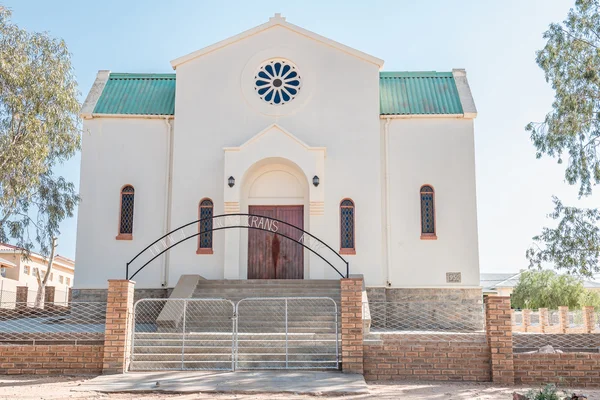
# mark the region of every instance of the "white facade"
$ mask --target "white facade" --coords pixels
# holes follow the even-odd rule
[[[38,253],[31,252],[27,258],[23,256],[22,249],[5,243],[0,243],[0,301],[7,302],[12,302],[16,300],[16,295],[17,287],[22,286],[28,287],[30,294],[29,298],[32,302],[39,287],[37,280],[36,268],[38,270],[42,279],[44,278],[46,273],[48,260]],[[73,260],[57,255],[54,260],[50,275],[47,282],[47,286],[55,287],[56,301],[65,301],[67,297],[69,288],[73,287],[74,281],[74,274],[75,264]]]
[[[340,201],[351,198],[355,206],[355,254],[342,254],[350,264],[350,274],[363,274],[368,286],[409,287],[479,287],[473,117],[477,115],[463,70],[453,71],[462,112],[431,115],[380,115],[380,71],[383,61],[301,29],[276,16],[265,24],[172,62],[177,75],[173,115],[96,112],[110,74],[102,70],[83,107],[84,126],[77,245],[78,274],[76,288],[105,288],[107,279],[125,279],[125,264],[142,249],[176,227],[197,220],[199,202],[207,197],[214,203],[214,215],[248,212],[250,206],[303,205],[303,229],[340,251]],[[228,229],[213,232],[212,254],[198,254],[198,238],[187,240],[159,256],[134,278],[137,288],[173,287],[181,274],[198,274],[208,279],[246,279],[248,275],[248,229]],[[272,105],[260,98],[255,87],[256,70],[267,60],[284,60],[295,66],[301,77],[301,90],[286,104]],[[436,240],[421,239],[420,187],[426,183],[435,189]],[[126,184],[136,188],[132,240],[118,240],[120,211],[120,191]],[[304,249],[303,272],[304,279],[335,279],[340,277],[316,255]],[[447,273],[461,273],[458,282],[448,278]],[[234,187],[228,185],[229,176],[236,178]],[[319,186],[312,184],[313,176],[319,176]]]

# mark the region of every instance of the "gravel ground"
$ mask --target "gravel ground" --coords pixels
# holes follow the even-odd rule
[[[279,399],[315,399],[315,396],[297,396],[286,394],[253,394],[249,395],[241,394],[236,395],[226,394],[187,394],[183,395],[149,394],[105,394],[94,392],[76,392],[70,390],[90,378],[74,377],[9,376],[0,378],[0,399],[105,399],[110,400],[139,399],[175,399],[182,400],[203,399],[234,400]],[[468,399],[491,400],[511,400],[513,391],[521,393],[527,392],[527,388],[519,387],[514,388],[496,387],[489,384],[434,383],[403,382],[399,383],[368,385],[371,393],[367,395],[344,396],[335,398],[353,399],[416,400],[464,400]],[[588,395],[589,399],[600,399],[600,390],[589,390],[584,389],[569,391]]]

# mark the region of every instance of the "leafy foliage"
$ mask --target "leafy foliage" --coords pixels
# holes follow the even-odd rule
[[[557,158],[560,164],[566,156],[568,161],[565,171],[565,179],[570,184],[579,184],[579,196],[591,195],[593,185],[600,183],[600,156],[597,149],[600,144],[600,0],[577,0],[563,23],[552,23],[543,36],[548,42],[537,54],[536,61],[545,74],[546,81],[550,83],[555,91],[555,96],[551,111],[541,123],[529,123],[525,129],[530,132],[538,159],[545,155]],[[598,261],[600,246],[599,233],[596,225],[600,214],[595,210],[564,207],[558,199],[554,198],[555,210],[549,217],[560,221],[556,229],[545,228],[541,235],[534,237],[536,243],[526,254],[531,266],[540,266],[544,262],[553,263],[556,268],[587,276],[600,272]]]
[[[600,40],[600,0],[577,0],[575,9],[570,10],[566,20],[561,24],[553,23],[544,34],[547,44],[543,49],[537,52],[537,64],[544,70],[546,79],[555,90],[555,99],[552,106],[553,110],[545,118],[543,123],[530,123],[527,127],[537,151],[538,158],[544,154],[558,158],[558,162],[562,164],[564,152],[568,154],[569,160],[565,174],[566,180],[571,184],[580,183],[580,195],[590,194],[592,183],[600,183],[600,157],[596,150],[600,140]]]
[[[560,306],[567,306],[570,308],[580,308],[587,305],[591,306],[600,307],[600,296],[597,292],[592,292],[584,288],[582,280],[570,275],[560,275],[553,271],[549,270],[535,271],[535,270],[523,272],[520,276],[519,282],[515,288],[511,296],[512,307],[524,309],[534,309],[543,308],[556,309]]]
[[[47,33],[29,33],[11,22],[9,10],[0,6],[0,241],[8,241],[13,238],[17,245],[29,251],[37,241],[43,254],[49,254],[51,238],[58,234],[59,223],[65,218],[72,216],[79,198],[73,184],[53,174],[52,168],[73,156],[80,146],[77,92],[77,84],[74,76],[69,52],[64,41],[50,37]]]
[[[558,198],[554,197],[555,211],[548,216],[559,222],[556,228],[543,228],[542,233],[534,237],[534,245],[526,251],[526,255],[530,263],[530,267],[542,268],[546,263],[553,262],[555,268],[565,270],[570,273],[591,277],[596,272],[600,269],[599,263],[600,249],[600,229],[598,225],[600,218],[600,211],[596,209],[589,209],[564,206]]]
[[[546,384],[543,389],[539,390],[530,390],[525,396],[530,400],[562,400],[563,398],[560,394],[555,385],[551,384]]]

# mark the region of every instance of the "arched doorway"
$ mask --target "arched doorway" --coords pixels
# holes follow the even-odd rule
[[[270,158],[261,161],[252,166],[244,176],[241,191],[241,210],[250,214],[263,216],[278,219],[302,229],[308,229],[308,219],[305,211],[308,207],[308,183],[306,177],[297,165],[283,158]],[[242,246],[246,251],[239,260],[247,266],[246,275],[248,279],[303,279],[307,274],[308,263],[304,248],[294,241],[284,238],[281,234],[292,237],[296,240],[300,240],[301,231],[282,225],[280,234],[257,230],[242,232]]]

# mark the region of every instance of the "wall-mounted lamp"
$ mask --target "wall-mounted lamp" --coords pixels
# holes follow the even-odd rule
[[[319,185],[320,181],[319,177],[315,175],[316,176],[314,176],[312,181],[314,186],[317,187]]]
[[[232,176],[231,175],[228,179],[228,185],[230,188],[234,186],[235,184],[235,178]]]

